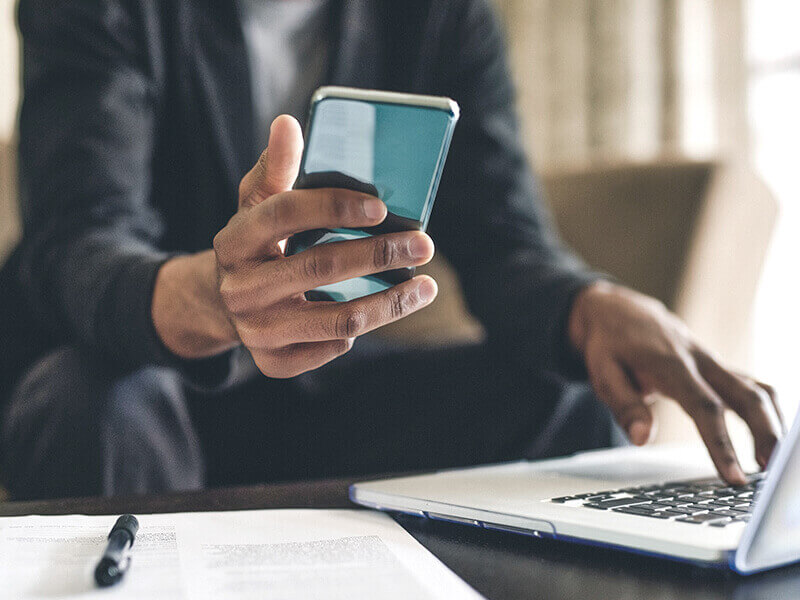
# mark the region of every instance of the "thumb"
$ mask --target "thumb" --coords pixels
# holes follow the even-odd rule
[[[251,171],[244,178],[240,187],[240,207],[255,205],[275,194],[290,190],[298,176],[304,144],[301,126],[293,116],[281,115],[271,123],[268,145]]]

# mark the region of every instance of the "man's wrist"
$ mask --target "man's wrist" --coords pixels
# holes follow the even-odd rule
[[[176,257],[165,262],[157,274],[152,303],[152,317],[155,329],[161,341],[168,350],[179,357],[187,359],[205,358],[219,354],[236,346],[239,342],[235,329],[230,322],[218,292],[216,257],[211,250],[195,254]]]
[[[592,306],[594,299],[599,295],[613,293],[617,286],[608,281],[602,280],[592,283],[584,288],[574,298],[568,320],[567,327],[567,333],[571,347],[580,355],[584,355],[593,313]]]

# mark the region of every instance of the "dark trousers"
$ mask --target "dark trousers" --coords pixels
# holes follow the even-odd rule
[[[220,393],[202,392],[186,386],[176,371],[148,367],[134,373],[114,375],[100,367],[100,362],[71,347],[63,347],[42,358],[18,384],[3,415],[1,435],[3,465],[0,473],[14,499],[143,493],[249,483],[441,468],[566,454],[579,450],[611,445],[616,435],[609,414],[584,385],[566,385],[556,377],[509,368],[488,345],[420,351],[375,349],[369,340],[360,340],[351,354],[307,375],[283,381],[257,377]]]

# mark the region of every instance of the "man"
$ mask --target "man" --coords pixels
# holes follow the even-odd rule
[[[693,418],[721,475],[734,485],[745,479],[725,429],[723,409],[729,406],[745,419],[754,435],[757,461],[764,467],[779,435],[772,390],[721,366],[662,305],[590,273],[556,243],[521,148],[501,30],[488,0],[328,0],[158,2],[114,0],[85,3],[21,0],[19,17],[24,46],[24,101],[19,124],[25,236],[12,263],[30,320],[51,342],[16,380],[3,420],[4,476],[14,497],[144,492],[253,481],[448,466],[558,453],[612,443],[612,431],[601,404],[565,380],[587,380],[635,445],[647,442],[653,425],[646,397],[657,390],[677,400]],[[381,201],[345,190],[292,191],[303,143],[300,126],[283,111],[301,118],[312,90],[324,83],[452,96],[463,109],[427,234],[408,232],[320,247],[287,259],[278,243],[294,233],[314,228],[375,225],[387,214]],[[435,243],[457,270],[470,308],[488,330],[488,343],[472,348],[417,352],[381,348],[360,336],[431,304],[437,293],[435,281],[422,275],[375,296],[340,304],[307,302],[303,291],[362,274],[427,263]]]

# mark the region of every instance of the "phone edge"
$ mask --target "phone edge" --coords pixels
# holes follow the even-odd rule
[[[460,115],[460,108],[457,102],[450,98],[442,96],[433,96],[398,92],[394,92],[337,86],[324,86],[317,89],[314,93],[311,100],[312,106],[318,102],[327,98],[337,98],[413,106],[438,109],[447,112],[457,120]]]

